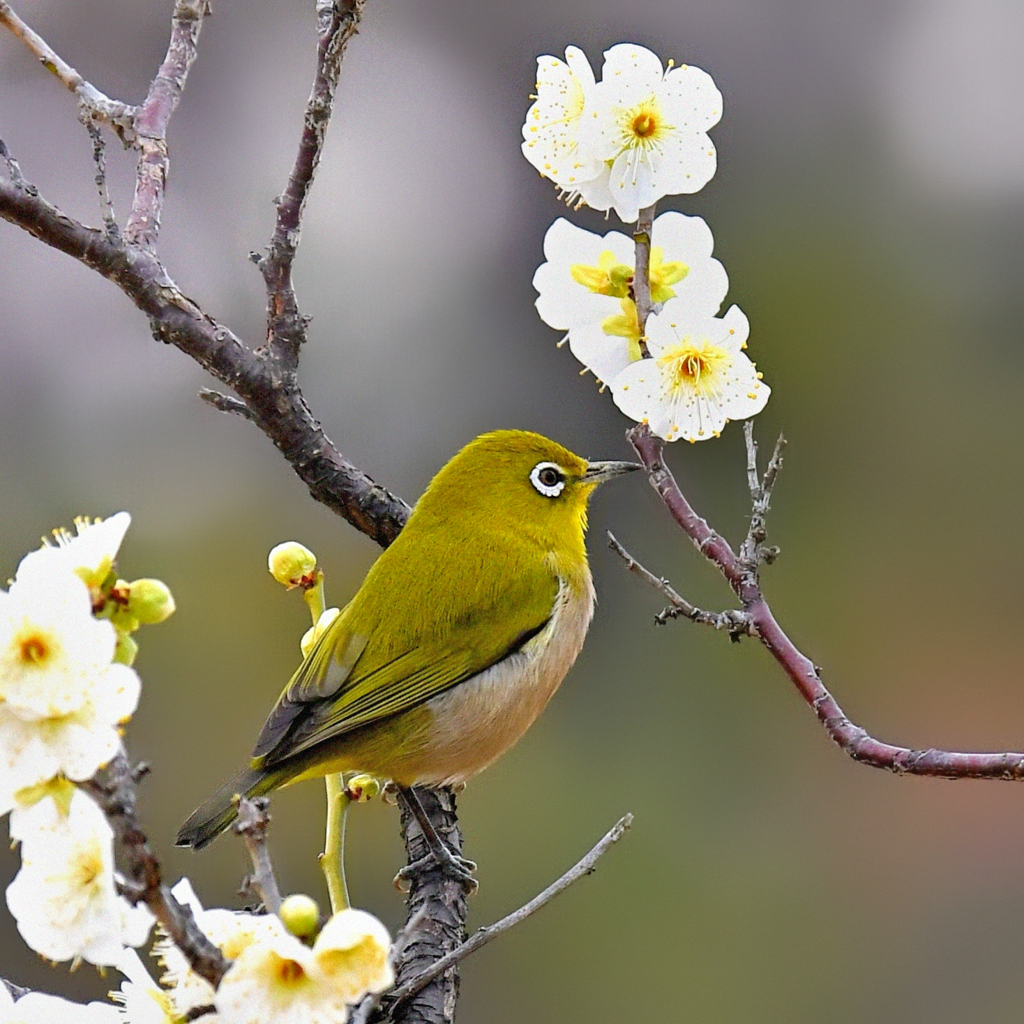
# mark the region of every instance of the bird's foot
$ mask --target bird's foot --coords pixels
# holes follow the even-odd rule
[[[411,879],[420,872],[434,868],[440,868],[446,876],[460,883],[468,895],[473,895],[480,887],[473,874],[477,868],[477,864],[452,852],[443,842],[437,847],[431,846],[426,855],[402,868],[394,877],[394,885],[400,892],[408,892],[411,885]]]

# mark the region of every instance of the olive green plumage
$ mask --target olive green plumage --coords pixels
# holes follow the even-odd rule
[[[233,794],[263,794],[295,780],[342,771],[362,771],[406,785],[459,783],[483,768],[518,738],[544,707],[577,655],[592,614],[594,595],[584,547],[587,501],[597,483],[635,467],[625,463],[590,463],[542,436],[524,431],[497,431],[474,439],[440,470],[414,508],[404,529],[373,565],[356,595],[319,639],[281,694],[255,743],[251,764],[191,816],[178,833],[178,845],[202,847],[234,819]]]

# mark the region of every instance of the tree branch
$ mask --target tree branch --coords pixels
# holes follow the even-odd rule
[[[522,921],[544,906],[580,878],[593,872],[597,861],[631,826],[634,817],[630,814],[626,814],[612,828],[589,852],[559,878],[525,905],[489,926],[481,927],[474,935],[426,969],[385,996],[387,1008],[383,1014],[389,1018],[397,1007],[420,991],[428,984],[494,938]]]
[[[81,784],[105,813],[114,831],[118,847],[124,858],[130,898],[135,902],[144,902],[168,935],[186,957],[193,970],[216,987],[230,965],[221,952],[202,932],[195,923],[191,910],[178,902],[163,881],[160,863],[149,848],[147,837],[138,823],[135,788],[136,778],[123,753],[118,755],[89,781]]]
[[[722,538],[691,507],[663,459],[664,443],[642,424],[628,430],[627,436],[645,465],[651,483],[677,523],[703,555],[716,566],[741,601],[743,612],[749,619],[751,631],[776,659],[836,744],[858,762],[897,773],[949,778],[1024,779],[1024,753],[1012,752],[988,753],[906,748],[877,740],[849,719],[823,684],[819,668],[794,645],[776,620],[761,591],[756,569],[752,571]],[[772,483],[766,476],[762,489]]]
[[[331,115],[341,64],[348,42],[358,29],[365,0],[317,0],[318,31],[317,70],[305,111],[303,128],[295,162],[284,191],[277,199],[278,212],[275,229],[266,257],[256,260],[266,285],[268,298],[267,311],[268,343],[277,349],[283,366],[294,371],[298,362],[300,345],[306,340],[306,320],[300,315],[291,276],[292,266],[300,239],[302,214],[320,159]]]
[[[402,950],[396,968],[396,988],[400,989],[462,944],[465,939],[467,904],[465,888],[439,864],[411,874],[407,905],[407,923]],[[458,975],[454,967],[424,985],[406,1001],[399,1019],[417,1024],[449,1024],[454,1018],[459,986]],[[461,836],[457,823],[455,795],[451,789],[432,789],[417,787],[415,791],[429,820],[454,855],[462,855]],[[407,862],[412,864],[427,857],[429,846],[408,803],[401,802],[401,830],[407,853]]]
[[[139,151],[134,199],[124,234],[128,243],[153,251],[158,237],[169,163],[166,133],[170,119],[180,99],[190,67],[196,56],[198,39],[204,17],[209,11],[209,0],[175,0],[168,50],[157,74],[150,86],[146,99],[136,113],[134,124],[136,137],[134,145]]]
[[[77,97],[80,107],[87,119],[100,120],[109,123],[124,141],[130,142],[134,134],[134,122],[136,108],[116,100],[112,100],[89,83],[17,15],[5,0],[0,0],[0,24],[8,28],[36,57],[44,68],[56,76],[63,85]]]

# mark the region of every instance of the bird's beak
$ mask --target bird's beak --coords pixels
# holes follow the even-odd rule
[[[582,479],[584,483],[599,484],[618,476],[643,468],[641,464],[628,462],[614,461],[595,461],[589,463]]]

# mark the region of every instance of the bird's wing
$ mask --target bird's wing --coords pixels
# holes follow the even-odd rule
[[[541,587],[536,579],[504,579],[501,592],[474,603],[472,629],[467,630],[449,618],[443,601],[433,599],[429,592],[417,594],[417,620],[423,625],[396,645],[386,634],[395,609],[382,624],[361,622],[358,610],[348,606],[317,642],[283,692],[262,729],[252,756],[262,766],[269,766],[331,738],[419,705],[512,654],[543,629],[552,614],[559,584],[557,576],[545,568]]]

